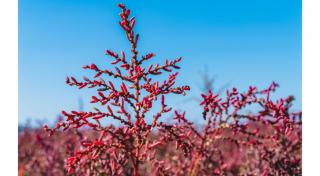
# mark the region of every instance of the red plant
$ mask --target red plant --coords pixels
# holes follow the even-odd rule
[[[243,174],[248,175],[301,175],[301,144],[302,140],[301,131],[301,112],[290,112],[289,109],[294,98],[290,95],[288,98],[275,101],[270,100],[270,93],[275,90],[278,85],[274,82],[267,89],[259,90],[255,87],[249,87],[248,91],[240,94],[235,87],[230,91],[226,90],[226,99],[221,99],[219,94],[213,94],[210,90],[207,95],[202,94],[203,100],[200,104],[204,109],[202,114],[206,124],[200,132],[185,118],[185,113],[181,113],[175,112],[175,118],[178,122],[174,127],[174,129],[180,137],[177,144],[177,148],[182,148],[189,159],[184,161],[180,160],[173,168],[171,174],[176,175],[184,175],[185,169],[189,168],[188,175],[226,175],[231,173],[235,175]],[[250,113],[242,111],[249,106],[256,106],[256,113]],[[167,131],[163,131],[164,135],[171,136]],[[185,165],[182,169],[180,165]],[[175,168],[181,168],[180,171]]]
[[[141,175],[146,172],[150,175],[271,175],[294,175],[301,174],[301,113],[290,112],[290,107],[294,97],[273,101],[270,97],[271,92],[275,90],[278,85],[274,82],[266,90],[259,90],[255,87],[250,87],[246,93],[240,93],[234,88],[226,93],[226,98],[224,99],[210,91],[202,96],[201,105],[203,109],[202,118],[207,122],[203,128],[199,128],[191,122],[186,119],[184,112],[174,111],[175,123],[171,124],[160,120],[164,114],[173,111],[165,102],[165,96],[169,94],[183,94],[190,90],[189,86],[175,86],[175,82],[178,72],[172,73],[174,69],[179,69],[180,58],[170,61],[166,60],[163,65],[157,64],[145,65],[156,54],[150,53],[139,57],[137,49],[139,35],[134,33],[135,17],[130,17],[130,11],[123,5],[119,3],[121,20],[119,23],[124,31],[131,46],[131,54],[130,58],[123,52],[119,54],[113,51],[107,50],[105,54],[113,58],[114,70],[100,68],[94,64],[87,65],[82,68],[94,71],[96,75],[91,79],[85,77],[80,81],[73,77],[67,77],[66,83],[71,86],[75,86],[80,89],[87,88],[97,89],[97,95],[92,96],[91,103],[98,104],[103,108],[88,112],[81,111],[61,112],[67,120],[58,122],[54,128],[44,127],[46,131],[52,135],[61,129],[65,131],[71,128],[77,129],[81,127],[94,131],[94,135],[83,132],[84,138],[79,141],[80,146],[66,160],[67,169],[69,174],[102,175]],[[118,121],[119,125],[104,125],[100,120],[110,118]],[[165,71],[171,73],[165,81],[161,82],[154,79]],[[249,106],[256,106],[256,112],[249,113],[243,111]],[[104,75],[121,81],[120,85],[103,77]],[[152,109],[158,110],[156,114],[150,115]],[[157,103],[161,105],[159,109],[154,108]],[[175,151],[171,146],[173,142],[176,147]],[[151,122],[146,121],[151,117]]]
[[[132,175],[138,175],[139,165],[149,160],[153,160],[154,156],[153,150],[164,141],[158,140],[153,140],[148,137],[155,128],[162,128],[158,120],[163,114],[172,111],[165,103],[165,95],[170,94],[183,94],[190,89],[188,86],[174,87],[177,73],[170,74],[168,79],[163,82],[153,81],[151,77],[162,74],[164,72],[171,72],[175,69],[179,69],[177,63],[181,61],[181,57],[171,61],[166,60],[163,65],[156,64],[143,67],[144,63],[155,56],[152,52],[138,59],[138,54],[137,47],[139,35],[134,33],[135,17],[129,18],[130,14],[130,10],[126,9],[124,5],[118,4],[122,11],[120,14],[121,20],[119,23],[123,29],[131,46],[131,59],[127,58],[124,52],[118,53],[108,50],[107,49],[106,54],[112,57],[115,71],[99,68],[94,64],[84,66],[83,68],[92,70],[96,72],[93,80],[84,77],[84,81],[79,81],[72,77],[67,77],[66,83],[72,86],[76,86],[80,89],[85,87],[92,88],[97,88],[97,96],[92,96],[91,103],[97,103],[107,106],[105,110],[96,109],[92,112],[85,112],[73,111],[69,113],[62,111],[62,114],[67,118],[66,122],[59,122],[54,129],[50,129],[46,126],[44,128],[52,134],[58,129],[63,127],[63,130],[85,126],[100,132],[99,138],[92,140],[81,141],[83,149],[75,153],[75,155],[68,158],[67,162],[69,173],[73,172],[77,165],[86,160],[93,162],[107,153],[109,159],[100,167],[110,175],[117,175],[123,172],[123,168],[129,164],[132,169]],[[157,114],[153,116],[153,121],[149,124],[145,123],[146,115],[151,109],[154,103],[160,99],[161,108]],[[105,117],[112,118],[120,122],[122,125],[116,128],[111,125],[103,126],[99,120]],[[106,82],[101,76],[106,75],[122,81],[119,89],[110,81]]]

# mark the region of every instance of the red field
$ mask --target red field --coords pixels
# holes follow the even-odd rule
[[[203,126],[192,123],[185,112],[176,111],[175,107],[165,103],[168,93],[175,96],[187,94],[190,90],[189,85],[176,86],[178,64],[182,61],[181,57],[171,60],[165,60],[162,64],[152,63],[152,59],[156,54],[150,53],[139,57],[137,49],[139,35],[134,32],[135,19],[130,16],[130,11],[124,5],[118,4],[121,10],[119,23],[131,47],[130,57],[123,52],[119,54],[108,49],[105,54],[110,57],[112,68],[105,69],[93,64],[86,65],[82,68],[94,72],[94,76],[90,78],[77,79],[73,77],[67,77],[66,84],[81,89],[87,88],[96,90],[96,94],[92,96],[91,102],[99,107],[87,112],[76,110],[68,112],[62,111],[63,117],[52,127],[44,125],[43,129],[25,129],[19,133],[19,175],[26,175],[112,175],[179,175],[183,176],[214,175],[301,175],[301,145],[302,141],[301,132],[301,112],[294,112],[290,109],[294,100],[292,96],[281,98],[275,100],[272,95],[279,85],[273,82],[269,87],[262,89],[251,86],[242,93],[234,87],[221,95],[208,90],[201,95],[201,101],[198,108],[203,110],[196,121]],[[118,121],[119,125],[106,125],[102,123],[101,119],[112,119]],[[171,123],[161,120],[164,114],[170,115],[172,119]],[[165,81],[160,81],[157,76],[166,73],[170,74]],[[150,123],[145,119],[153,119]],[[251,113],[251,107],[256,107]]]

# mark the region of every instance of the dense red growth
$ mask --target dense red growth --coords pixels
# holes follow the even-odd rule
[[[30,132],[21,133],[19,153],[20,168],[24,170],[33,169],[40,173],[46,172],[53,175],[47,168],[56,165],[61,169],[63,157],[67,157],[65,161],[67,173],[79,175],[146,175],[210,175],[301,175],[301,112],[291,112],[290,107],[294,97],[280,99],[275,101],[271,99],[271,93],[276,90],[277,84],[273,83],[266,89],[261,90],[256,87],[250,86],[246,92],[240,94],[236,88],[226,91],[225,97],[210,91],[202,95],[202,100],[199,107],[203,108],[203,114],[197,120],[206,122],[203,127],[198,126],[187,120],[185,112],[175,111],[166,104],[165,96],[169,94],[179,94],[183,95],[190,90],[189,86],[175,86],[175,82],[178,72],[172,73],[175,70],[180,68],[177,64],[181,61],[180,57],[171,61],[165,60],[164,64],[155,64],[145,65],[156,55],[151,53],[138,57],[137,47],[139,35],[134,32],[135,18],[130,16],[130,11],[123,5],[119,3],[121,20],[119,23],[124,31],[131,46],[131,58],[123,52],[119,54],[113,51],[107,50],[105,54],[112,58],[111,62],[114,66],[114,70],[101,68],[94,64],[87,65],[82,68],[94,71],[96,75],[91,79],[84,77],[81,81],[73,77],[67,77],[66,84],[80,88],[93,88],[97,90],[97,95],[92,96],[91,103],[99,104],[102,108],[87,112],[80,111],[62,112],[66,120],[58,122],[54,128],[43,127],[52,137],[43,137],[37,132],[32,132],[39,136],[36,140],[30,138]],[[41,153],[24,147],[25,140],[33,141]],[[159,120],[163,115],[170,112],[173,116],[174,123],[169,123]],[[100,121],[106,118],[111,118],[118,121],[120,125],[105,125]],[[157,76],[166,72],[170,73],[167,79],[162,82],[157,81]],[[30,150],[37,163],[46,163],[35,165],[27,156]],[[256,106],[257,111],[253,112],[244,111],[250,106]],[[152,109],[157,111],[152,117],[148,114]],[[118,79],[122,83],[116,84],[110,78]],[[57,169],[57,174],[63,174],[64,170]],[[67,149],[61,149],[63,143],[68,145]],[[147,122],[146,118],[152,118],[151,124]],[[161,107],[155,109],[157,102]]]

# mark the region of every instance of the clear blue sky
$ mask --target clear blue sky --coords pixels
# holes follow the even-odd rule
[[[187,97],[179,97],[168,100],[172,104],[177,105],[179,109],[189,110],[189,117],[195,119],[200,118],[199,110],[192,110],[197,103],[188,100],[193,97],[199,96],[200,71],[207,67],[211,76],[216,75],[216,88],[227,83],[244,91],[249,85],[256,85],[262,89],[274,80],[281,85],[275,97],[291,95],[296,97],[294,109],[301,109],[301,0],[199,0],[195,1],[169,0],[140,0],[138,1],[123,1],[137,18],[136,31],[142,35],[139,45],[140,53],[154,52],[157,56],[155,62],[168,58],[183,56],[182,69],[178,78],[178,84],[184,82],[190,85],[192,90]],[[72,75],[79,78],[89,73],[80,68],[84,65],[94,63],[106,66],[109,59],[104,54],[106,49],[112,49],[118,51],[129,48],[125,38],[118,25],[119,11],[116,5],[118,1],[102,0],[19,0],[19,122],[25,122],[27,118],[36,119],[54,119],[62,109],[69,110],[79,108],[78,101],[81,96],[86,110],[90,110],[92,106],[89,102],[91,91],[81,90],[68,86],[64,83],[66,75]]]

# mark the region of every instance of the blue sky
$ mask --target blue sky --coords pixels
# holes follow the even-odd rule
[[[176,105],[178,109],[186,110],[190,118],[195,119],[200,118],[199,110],[194,108],[197,102],[188,100],[199,95],[201,81],[199,73],[207,68],[210,75],[216,76],[216,88],[228,83],[231,87],[235,86],[244,91],[249,85],[255,85],[262,89],[274,80],[281,85],[275,97],[291,95],[297,97],[293,108],[297,110],[301,109],[301,0],[217,0],[177,1],[161,0],[154,1],[146,0],[137,1],[121,1],[129,7],[137,20],[136,31],[141,34],[140,42],[138,48],[141,53],[153,52],[158,56],[153,61],[162,63],[162,59],[183,56],[182,68],[176,84],[186,83],[192,87],[189,95],[185,97],[170,98],[168,103]],[[23,123],[28,119],[54,119],[62,109],[69,110],[78,108],[80,96],[83,99],[85,110],[90,110],[92,106],[88,101],[92,91],[80,90],[67,86],[64,82],[66,76],[71,75],[80,78],[89,73],[80,68],[84,65],[94,63],[108,67],[107,61],[111,60],[104,55],[106,49],[112,49],[118,51],[124,49],[128,52],[128,46],[126,39],[118,25],[119,11],[116,5],[118,1],[100,0],[31,0],[25,1],[19,0],[19,122]]]

